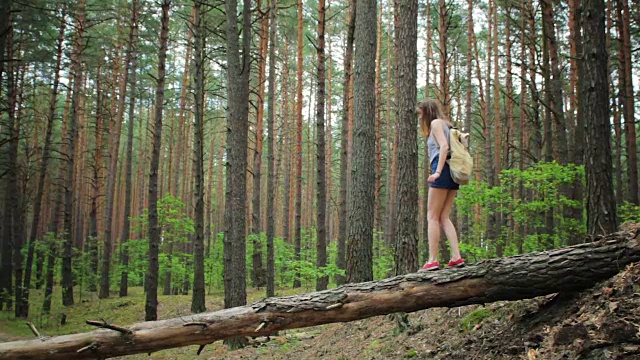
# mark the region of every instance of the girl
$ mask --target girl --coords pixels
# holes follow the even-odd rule
[[[428,179],[429,186],[427,215],[428,225],[429,259],[419,271],[439,270],[438,255],[441,228],[450,242],[452,260],[448,263],[448,267],[461,266],[465,264],[460,254],[456,230],[449,217],[455,200],[459,185],[453,181],[447,161],[449,149],[449,132],[452,125],[450,121],[444,117],[436,100],[428,99],[418,104],[418,112],[422,135],[428,138],[427,143],[431,166],[431,175]]]

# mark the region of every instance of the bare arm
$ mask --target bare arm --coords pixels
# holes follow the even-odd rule
[[[435,173],[441,173],[444,167],[447,157],[449,149],[449,145],[444,130],[444,126],[446,126],[446,122],[442,120],[433,120],[431,132],[432,131],[436,142],[440,148],[438,165]]]

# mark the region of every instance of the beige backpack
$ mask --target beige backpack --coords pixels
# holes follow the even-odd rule
[[[458,184],[468,184],[470,180],[473,168],[473,160],[469,152],[469,140],[470,134],[462,132],[455,128],[450,128],[449,139],[451,157],[448,161],[452,178]]]

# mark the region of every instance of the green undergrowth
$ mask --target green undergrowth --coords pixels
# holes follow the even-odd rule
[[[466,331],[470,331],[487,319],[495,315],[489,308],[482,307],[469,312],[466,316],[460,320],[459,326],[461,330]]]

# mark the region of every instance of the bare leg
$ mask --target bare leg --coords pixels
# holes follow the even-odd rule
[[[450,216],[457,192],[457,190],[448,190],[446,198],[440,216],[440,224],[446,236],[450,243],[451,253],[451,260],[455,261],[461,258],[458,239],[456,230],[454,225],[450,219]]]
[[[437,261],[438,257],[438,250],[441,232],[440,229],[440,215],[446,199],[448,191],[447,189],[433,188],[429,188],[427,215],[428,225],[429,258],[428,262],[431,263]]]

